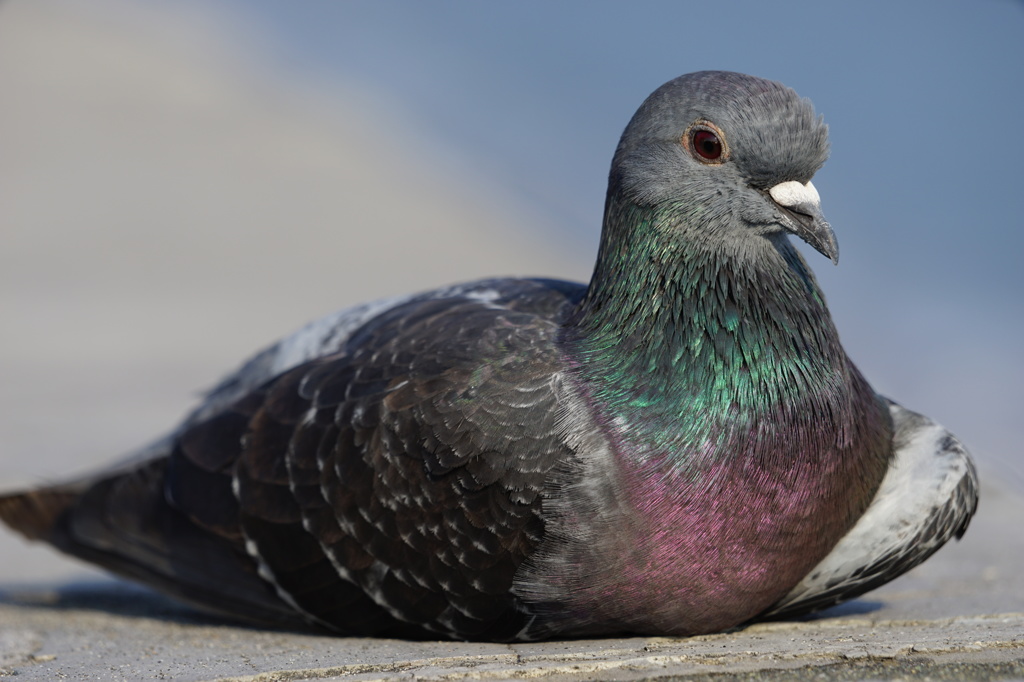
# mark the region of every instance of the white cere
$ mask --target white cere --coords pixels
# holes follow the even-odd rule
[[[775,202],[784,207],[790,207],[809,204],[816,206],[820,206],[820,197],[816,189],[810,181],[805,184],[794,181],[786,181],[773,186],[768,192]]]

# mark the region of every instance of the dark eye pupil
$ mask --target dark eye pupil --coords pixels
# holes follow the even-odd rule
[[[693,146],[697,154],[706,159],[711,160],[718,159],[722,153],[722,144],[714,133],[706,130],[698,130],[693,135]]]

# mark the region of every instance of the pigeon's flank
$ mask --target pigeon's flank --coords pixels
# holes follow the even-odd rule
[[[492,279],[357,307],[317,321],[256,356],[223,381],[176,430],[127,461],[86,479],[0,497],[2,520],[25,535],[210,610],[256,623],[288,627],[313,624],[342,634],[513,640],[626,633],[685,635],[711,632],[759,619],[801,615],[861,594],[907,571],[966,529],[977,504],[977,479],[971,460],[956,438],[935,423],[876,394],[844,352],[819,285],[788,237],[793,234],[835,262],[838,247],[811,180],[828,156],[827,129],[808,102],[778,83],[735,73],[701,72],[676,78],[653,93],[629,122],[612,161],[599,255],[590,285],[540,279]]]

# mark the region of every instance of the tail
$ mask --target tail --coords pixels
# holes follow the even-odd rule
[[[0,521],[29,540],[46,542],[57,546],[63,517],[72,513],[73,508],[92,486],[102,479],[112,479],[122,474],[130,474],[167,457],[174,446],[170,436],[153,442],[146,447],[138,449],[122,460],[111,465],[96,474],[60,484],[0,494]]]
[[[61,518],[80,496],[82,491],[75,486],[56,486],[52,487],[18,492],[0,496],[0,518],[5,524],[31,541],[39,541],[52,542],[54,530]]]
[[[0,520],[29,540],[46,542],[63,552],[159,590],[209,612],[252,623],[290,627],[308,627],[289,606],[278,598],[272,587],[257,574],[256,566],[245,551],[241,537],[226,537],[201,526],[167,502],[164,490],[166,459],[159,458],[114,473],[60,485],[16,492],[0,496]]]

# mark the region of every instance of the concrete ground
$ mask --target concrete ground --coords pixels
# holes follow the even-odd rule
[[[540,221],[418,143],[414,130],[372,111],[351,91],[334,100],[285,85],[269,86],[209,34],[159,16],[147,3],[96,2],[83,12],[78,3],[32,1],[6,4],[0,30],[0,150],[2,248],[0,255],[0,491],[98,467],[168,429],[192,403],[192,395],[255,350],[316,315],[363,300],[490,274],[537,274],[585,278],[592,254],[552,242]],[[831,678],[1024,679],[1024,495],[983,462],[981,508],[967,535],[903,578],[811,621],[754,625],[735,632],[687,639],[629,638],[512,645],[358,639],[249,629],[198,614],[149,591],[113,579],[0,529],[0,675],[25,680],[133,680],[474,679]]]

